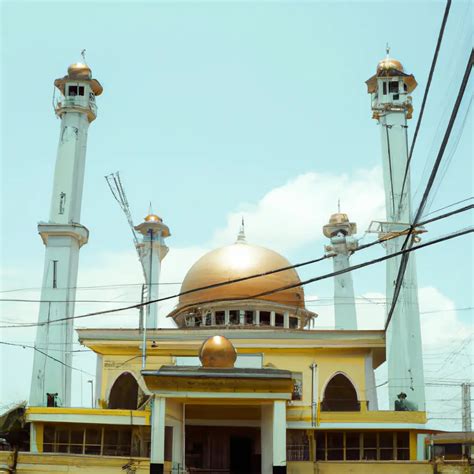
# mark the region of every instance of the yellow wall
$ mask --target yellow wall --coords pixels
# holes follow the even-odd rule
[[[254,348],[241,350],[240,353],[264,353],[263,365],[303,373],[303,405],[311,405],[311,371],[310,366],[314,361],[318,366],[317,371],[320,399],[322,399],[324,387],[330,378],[337,372],[344,372],[354,384],[360,400],[364,402],[367,398],[365,394],[365,357],[369,350],[361,349],[313,349],[301,350],[278,348]],[[141,360],[140,355],[130,360],[130,347],[123,347],[124,355],[110,354],[103,354],[103,367],[101,391],[101,399],[107,401],[112,386],[116,379],[124,372],[130,372],[134,374],[143,390],[144,384],[140,376],[141,366]],[[155,355],[150,351],[147,361],[147,370],[159,369],[163,365],[171,365],[173,358],[169,353],[165,355]],[[175,355],[198,355],[178,347],[170,351]],[[239,341],[234,341],[237,346]]]
[[[18,456],[16,474],[36,474],[40,473],[49,474],[57,473],[104,474],[113,474],[122,473],[126,474],[127,471],[121,468],[131,461],[136,474],[149,474],[149,460],[141,458],[117,457],[74,455],[37,454],[20,452]],[[12,465],[13,457],[13,453],[9,452],[0,451],[0,465]],[[171,474],[171,462],[165,462],[164,474]],[[0,466],[0,474],[3,472]]]

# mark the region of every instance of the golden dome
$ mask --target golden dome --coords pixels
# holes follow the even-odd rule
[[[258,246],[239,241],[237,243],[213,250],[202,257],[190,268],[182,284],[181,292],[186,292],[190,290],[286,267],[291,265],[287,259],[274,251]],[[300,279],[295,269],[289,269],[284,271],[243,281],[182,295],[179,300],[177,309],[209,300],[228,300],[249,298],[260,293],[288,285],[300,285]],[[304,307],[304,290],[299,286],[257,298],[291,306]]]
[[[344,213],[339,213],[332,214],[329,220],[329,224],[337,224],[348,223],[349,221],[348,215]]]
[[[202,366],[206,368],[233,368],[237,357],[236,351],[230,340],[223,336],[217,335],[205,340],[199,351],[199,356]]]
[[[72,77],[82,79],[89,79],[92,77],[92,73],[90,68],[86,64],[80,63],[74,63],[68,67],[68,74],[72,79]]]
[[[386,57],[378,63],[376,72],[378,76],[379,75],[384,72],[393,69],[398,70],[396,71],[404,72],[404,70],[403,66],[400,61],[397,60],[389,57]]]
[[[158,215],[154,214],[148,214],[144,219],[145,222],[162,222],[162,220]]]

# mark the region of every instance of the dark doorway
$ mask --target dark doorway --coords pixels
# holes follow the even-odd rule
[[[139,387],[137,382],[133,375],[127,372],[125,372],[119,376],[114,383],[111,389],[109,397],[108,408],[115,409],[137,409],[138,393]]]
[[[326,387],[322,404],[322,411],[360,411],[360,404],[357,398],[356,390],[348,378],[342,374],[336,374],[329,382]]]
[[[245,437],[230,436],[230,474],[247,474],[252,472],[252,439]]]
[[[190,474],[261,474],[261,455],[260,432],[259,428],[248,427],[192,426],[187,425],[185,446],[186,452],[186,465]]]

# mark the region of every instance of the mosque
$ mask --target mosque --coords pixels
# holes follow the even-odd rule
[[[410,261],[402,297],[387,330],[358,330],[349,256],[358,249],[357,226],[343,212],[334,213],[322,231],[329,240],[325,254],[333,261],[335,329],[314,329],[315,314],[305,307],[304,288],[296,270],[284,256],[247,241],[243,225],[233,243],[211,251],[193,263],[183,281],[177,306],[167,317],[175,322],[177,328],[163,330],[157,307],[161,260],[166,257],[169,229],[161,217],[151,213],[135,229],[141,240],[137,243],[149,289],[143,325],[134,329],[73,329],[74,305],[80,248],[88,242],[89,230],[80,223],[80,218],[88,126],[97,118],[96,98],[104,91],[85,62],[71,65],[66,75],[54,82],[58,96],[54,105],[61,125],[49,220],[37,226],[46,251],[36,348],[29,403],[22,410],[21,431],[28,433],[22,443],[11,441],[12,451],[0,451],[0,473],[44,473],[49,472],[214,474],[353,473],[418,473],[433,472],[426,458],[426,419],[419,315],[414,257]],[[410,222],[410,185],[403,179],[407,157],[407,124],[413,113],[410,95],[417,85],[413,75],[406,73],[401,63],[386,55],[367,84],[373,117],[379,125],[387,212],[386,221],[373,224],[389,255],[400,248]],[[96,392],[92,408],[71,407],[71,344],[76,338],[97,355]],[[379,410],[374,370],[387,360],[390,410]],[[399,258],[387,259],[387,299],[391,299]],[[48,350],[55,341],[67,341],[64,351],[51,357]]]

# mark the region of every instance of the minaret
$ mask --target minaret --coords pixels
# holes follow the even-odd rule
[[[392,237],[395,233],[407,228],[411,221],[410,174],[405,177],[408,155],[407,119],[411,119],[413,110],[410,94],[416,87],[417,83],[413,75],[406,74],[401,63],[389,57],[387,47],[387,57],[379,62],[375,75],[366,82],[371,98],[371,106],[374,118],[380,127],[387,222],[380,223],[380,237]],[[425,410],[424,376],[423,369],[419,308],[415,263],[415,257],[412,253],[409,259],[397,304],[387,331],[387,352],[390,405],[394,406],[399,393],[407,393],[407,404],[412,409]],[[400,263],[400,257],[387,260],[386,275],[387,309],[391,304]],[[406,235],[387,240],[386,247],[387,254],[391,254],[401,249],[407,236]]]
[[[161,267],[161,262],[168,253],[168,248],[165,244],[164,239],[170,236],[169,228],[165,225],[160,217],[155,214],[150,214],[145,217],[144,222],[136,226],[135,230],[139,232],[143,236],[142,240],[138,245],[138,249],[141,259],[147,280],[146,284],[148,289],[147,297],[147,301],[152,301],[158,299],[159,295],[159,282]],[[145,327],[148,329],[154,329],[164,326],[158,318],[158,303],[152,303],[146,307],[146,318]]]
[[[55,323],[54,321],[73,317],[76,293],[79,250],[88,240],[89,232],[80,222],[88,127],[95,118],[97,113],[95,97],[101,94],[103,90],[99,82],[92,78],[91,70],[85,63],[75,63],[68,68],[68,74],[54,83],[61,96],[55,98],[55,111],[61,122],[50,213],[48,222],[39,222],[38,230],[45,246],[45,259],[39,316],[35,348],[31,388],[29,405],[56,405],[69,406],[71,393],[71,374],[73,327],[73,319]]]
[[[358,245],[357,241],[353,236],[357,231],[356,224],[351,222],[346,214],[338,212],[330,217],[329,222],[323,228],[323,234],[330,239],[331,244],[326,246],[325,249],[328,254],[333,256],[333,264],[334,272],[348,268],[350,266],[349,259],[350,254],[356,249]],[[351,271],[334,277],[334,292],[335,326],[336,329],[352,330],[357,330],[357,320],[352,275]]]

